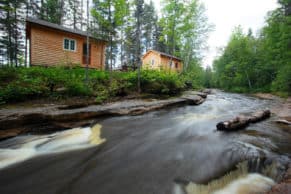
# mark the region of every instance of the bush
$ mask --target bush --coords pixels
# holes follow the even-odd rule
[[[171,72],[160,71],[148,70],[143,70],[141,76],[141,88],[143,92],[160,95],[160,94],[165,95],[173,95],[178,94],[185,88],[185,84],[182,80],[177,73]]]
[[[95,97],[97,103],[101,103],[115,96],[124,96],[132,93],[136,93],[137,89],[137,71],[127,72],[109,72],[97,70],[89,70],[89,81],[87,86],[85,82],[85,69],[78,67],[73,68],[63,67],[48,67],[12,68],[8,67],[6,68],[0,68],[0,103],[22,101],[29,99],[43,97],[55,97],[84,96]],[[185,81],[189,79],[189,75],[187,79],[184,76],[171,72],[148,70],[141,70],[141,88],[142,92],[157,95],[177,95],[186,88]]]
[[[285,95],[291,95],[291,65],[289,64],[288,64],[283,67],[282,67],[277,75],[276,79],[275,80],[272,84],[272,91],[275,92],[283,93],[283,97],[285,93]]]

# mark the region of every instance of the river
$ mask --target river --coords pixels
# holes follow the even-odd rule
[[[274,158],[279,161],[287,160],[291,155],[291,134],[286,129],[273,122],[275,116],[265,121],[250,125],[247,129],[231,133],[220,132],[216,131],[216,123],[220,121],[235,117],[239,113],[249,112],[269,108],[274,105],[275,101],[265,100],[243,95],[218,92],[209,96],[204,104],[197,106],[174,107],[137,116],[129,116],[115,117],[96,120],[96,126],[69,130],[46,135],[39,135],[31,134],[20,136],[0,142],[0,193],[7,194],[142,194],[215,193],[219,194],[250,193],[238,187],[251,188],[254,183],[262,185],[257,191],[268,188],[273,185],[282,166],[278,163],[272,169],[276,169],[275,175],[273,170],[267,172],[267,166],[273,164]],[[214,185],[213,189],[202,185],[207,183]],[[242,161],[247,161],[247,170],[243,165]],[[217,183],[208,183],[216,178]]]

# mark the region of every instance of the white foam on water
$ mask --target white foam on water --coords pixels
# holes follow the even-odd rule
[[[261,194],[265,193],[271,189],[271,188],[275,183],[273,180],[265,176],[256,173],[252,173],[250,174],[244,175],[226,184],[221,179],[221,183],[218,179],[214,184],[206,185],[202,185],[191,183],[186,188],[186,193],[181,189],[181,185],[176,184],[174,188],[174,194]]]
[[[268,191],[276,183],[272,179],[266,176],[260,174],[254,173],[248,173],[248,166],[246,161],[237,165],[237,169],[228,173],[222,177],[214,180],[210,182],[206,185],[198,184],[191,182],[185,187],[186,192],[182,194],[262,194]],[[179,192],[173,193],[180,194]]]
[[[37,147],[37,151],[42,152],[55,152],[68,151],[77,148],[81,146],[81,148],[83,144],[88,144],[89,139],[91,132],[91,128],[75,128],[77,129],[67,130],[69,131],[60,132],[55,136],[50,139],[46,142],[42,144]]]
[[[271,188],[275,183],[273,180],[267,177],[263,176],[259,174],[248,174],[247,176],[239,178],[240,179],[235,180],[222,189],[214,192],[211,194],[258,194],[262,194],[266,192],[271,189]]]
[[[36,153],[35,149],[31,148],[22,148],[20,149],[0,149],[0,169],[3,168],[4,168],[12,164],[19,162],[24,161],[29,158],[35,155]]]
[[[0,169],[16,163],[24,161],[28,159],[36,156],[41,155],[64,152],[92,147],[101,144],[107,140],[100,138],[101,132],[101,127],[103,126],[97,124],[93,127],[81,128],[77,128],[56,133],[48,135],[41,135],[37,136],[35,135],[31,136],[29,135],[25,137],[26,139],[25,143],[21,142],[19,146],[17,146],[17,136],[15,139],[15,143],[12,143],[13,147],[4,148],[0,149]]]

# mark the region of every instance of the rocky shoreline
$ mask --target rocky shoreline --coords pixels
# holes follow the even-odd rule
[[[275,120],[275,122],[281,125],[283,125],[290,126],[291,120],[291,97],[284,99],[274,95],[266,93],[258,93],[253,95],[253,96],[264,99],[269,100],[274,100],[279,102],[278,104],[272,107],[271,112],[277,116],[279,120]],[[273,186],[270,191],[265,194],[287,194],[291,193],[291,162],[290,162],[283,178],[280,182]]]
[[[284,176],[282,181],[272,187],[270,191],[265,194],[290,194],[291,192],[291,162],[288,166],[288,168]]]
[[[83,107],[74,107],[66,105],[50,105],[34,107],[25,107],[5,108],[1,109],[0,116],[0,140],[16,136],[20,134],[32,132],[46,132],[60,130],[89,125],[95,120],[99,118],[112,116],[133,115],[137,115],[156,110],[175,106],[192,105],[198,105],[202,103],[206,100],[207,94],[211,92],[207,90],[203,92],[188,91],[179,97],[162,100],[150,99],[144,100],[138,99],[134,99],[114,102],[101,105],[91,105]]]

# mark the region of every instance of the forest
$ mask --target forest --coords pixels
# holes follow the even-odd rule
[[[196,0],[193,0],[185,2],[181,0],[164,0],[160,11],[156,10],[153,1],[147,2],[143,0],[95,0],[91,1],[77,0],[31,0],[27,1],[21,0],[17,0],[11,1],[5,0],[0,2],[1,7],[3,11],[0,17],[0,23],[3,35],[0,41],[2,56],[9,65],[14,66],[19,66],[24,64],[26,43],[24,39],[25,35],[24,31],[25,17],[33,17],[37,18],[68,27],[85,31],[88,30],[96,37],[108,39],[109,43],[107,48],[106,65],[107,69],[111,69],[118,66],[126,65],[136,69],[140,61],[141,56],[150,48],[171,54],[182,58],[184,62],[185,71],[195,68],[200,68],[201,55],[201,51],[205,46],[206,38],[211,27],[208,23],[203,4]]]
[[[226,47],[221,50],[221,55],[214,61],[213,68],[213,73],[209,68],[205,70],[208,78],[207,86],[212,87],[218,87],[229,91],[238,92],[273,92],[283,96],[287,96],[291,94],[291,0],[279,0],[280,7],[279,8],[268,13],[266,20],[266,24],[256,36],[250,29],[248,33],[244,33],[242,28],[239,26],[234,29]]]

